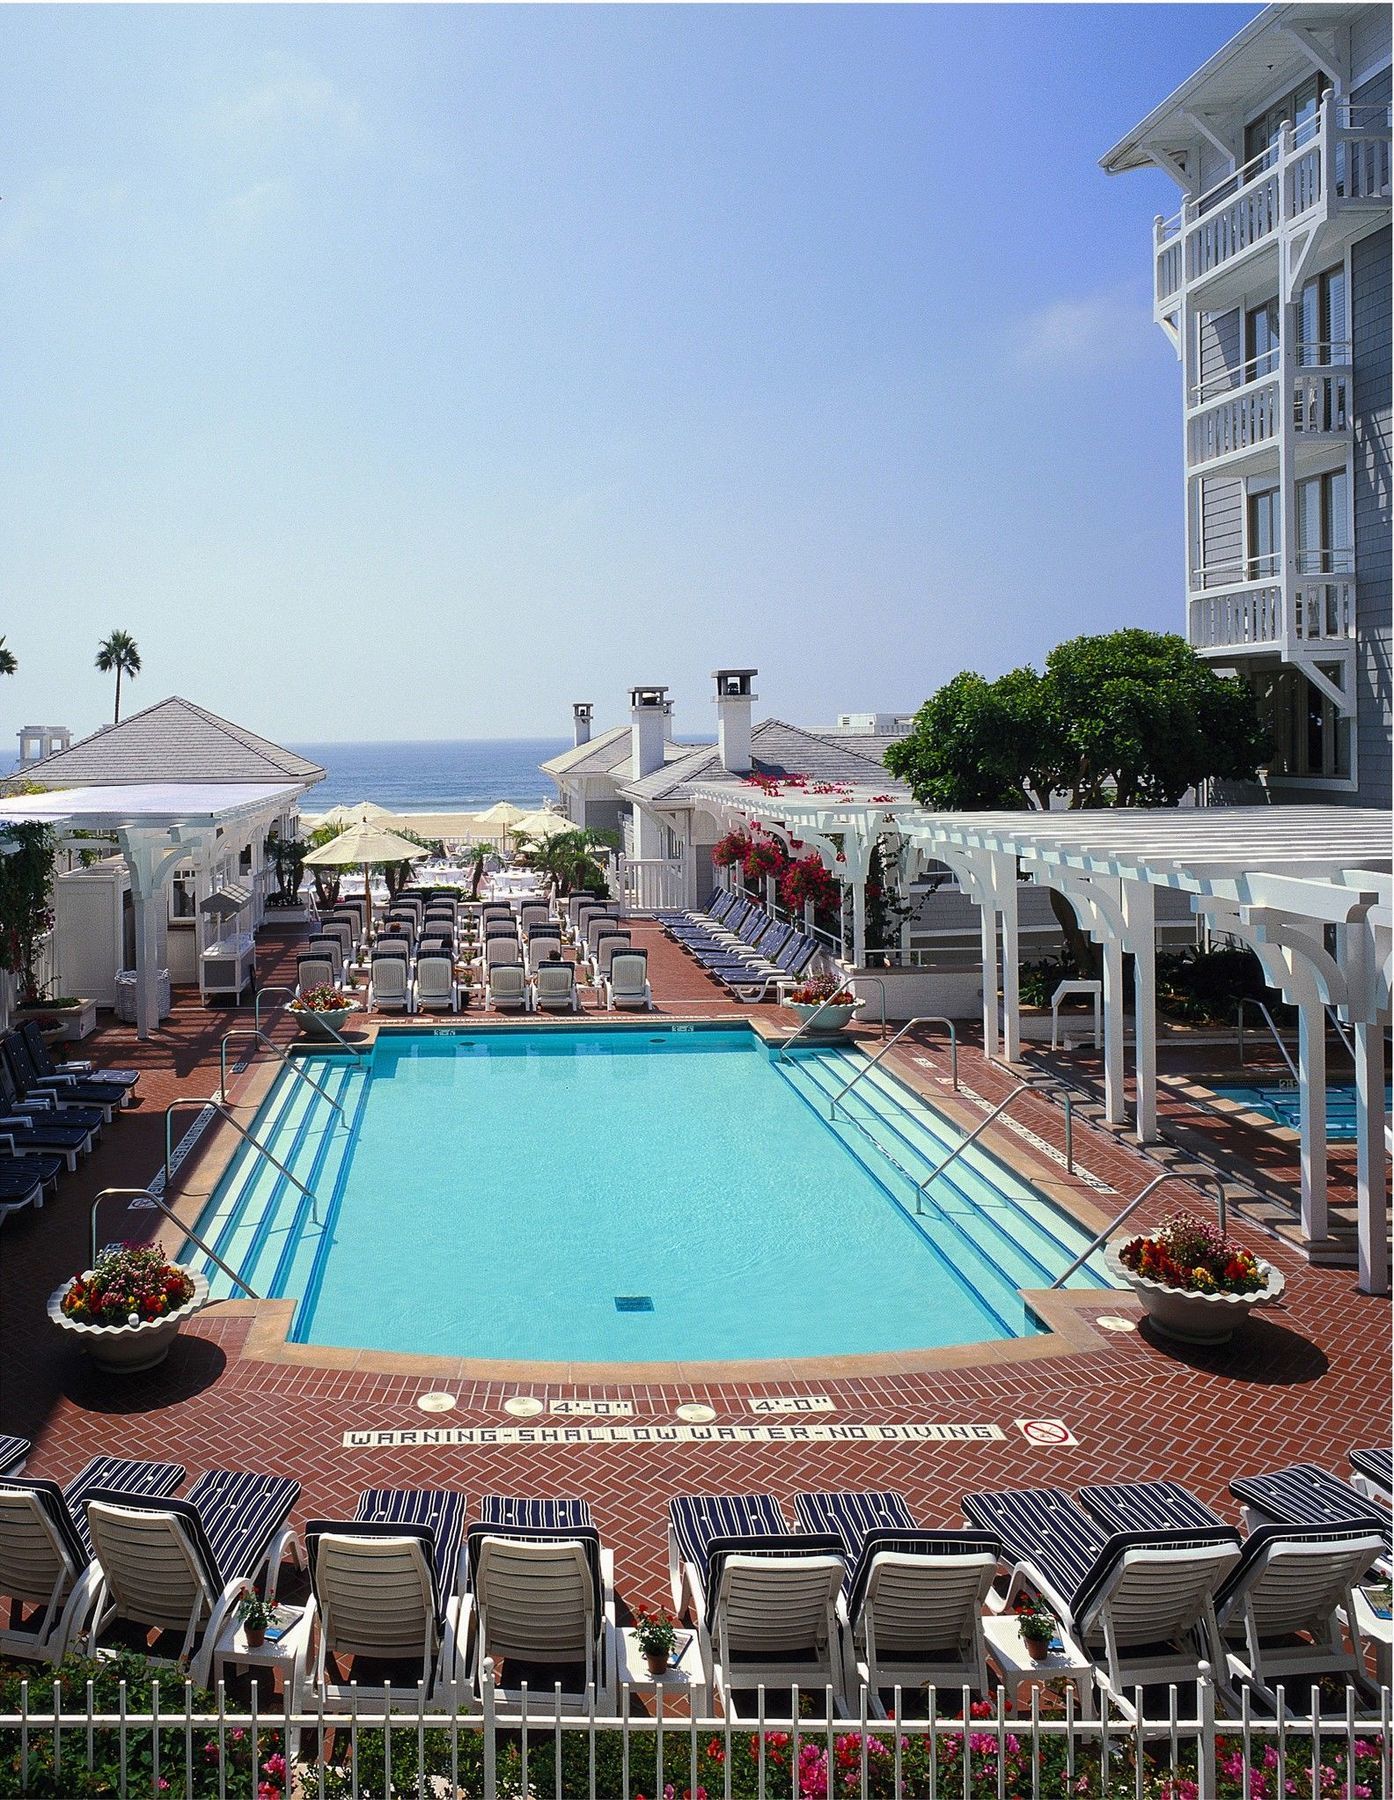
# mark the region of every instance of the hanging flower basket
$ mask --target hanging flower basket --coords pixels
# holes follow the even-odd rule
[[[58,1328],[71,1334],[98,1366],[116,1372],[137,1372],[154,1367],[165,1359],[183,1322],[209,1304],[209,1287],[203,1274],[166,1260],[159,1248],[119,1244],[104,1249],[93,1267],[61,1285],[48,1299],[47,1314]]]
[[[748,835],[739,831],[733,831],[726,834],[716,842],[712,850],[712,863],[719,868],[728,868],[743,862],[751,846],[751,841]]]

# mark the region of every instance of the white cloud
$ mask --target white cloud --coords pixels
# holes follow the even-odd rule
[[[1020,367],[1050,370],[1085,366],[1113,366],[1151,351],[1153,326],[1150,312],[1131,289],[1113,288],[1086,295],[1058,299],[1020,321],[1012,334],[1014,358]]]
[[[328,77],[295,60],[278,57],[268,59],[264,78],[238,94],[219,97],[209,110],[208,123],[216,134],[237,144],[260,143],[309,130],[345,137],[355,135],[360,126],[359,108],[352,98],[342,93]]]
[[[213,225],[233,242],[244,242],[253,236],[260,225],[288,207],[292,199],[290,184],[283,180],[269,179],[254,184],[228,197],[214,209]]]

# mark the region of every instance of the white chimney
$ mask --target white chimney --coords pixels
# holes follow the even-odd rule
[[[736,774],[748,774],[752,767],[751,735],[752,731],[752,706],[755,699],[752,684],[757,671],[753,669],[721,669],[713,672],[718,722],[718,746],[721,765],[726,771]]]
[[[588,702],[573,703],[574,745],[578,747],[590,742],[593,711],[593,704]]]
[[[665,760],[664,748],[670,732],[671,703],[667,700],[667,688],[663,686],[636,686],[630,689],[632,732],[632,779],[641,779],[661,768]]]

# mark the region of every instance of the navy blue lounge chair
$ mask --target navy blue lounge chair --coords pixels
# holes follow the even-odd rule
[[[841,1540],[848,1570],[844,1582],[847,1648],[856,1686],[865,1687],[881,1711],[880,1694],[896,1687],[970,1688],[985,1694],[988,1681],[982,1614],[1003,1548],[991,1532],[925,1529],[917,1526],[903,1496],[895,1491],[823,1491],[797,1494],[794,1501],[799,1528],[810,1534],[835,1533]]]
[[[1000,1536],[1011,1575],[1005,1605],[1010,1607],[1023,1587],[1033,1588],[1053,1607],[1062,1624],[1094,1662],[1096,1682],[1126,1711],[1128,1690],[1155,1683],[1197,1680],[1200,1656],[1217,1668],[1224,1666],[1215,1610],[1216,1591],[1240,1559],[1238,1531],[1212,1519],[1202,1527],[1157,1526],[1142,1530],[1108,1531],[1061,1489],[1037,1489],[968,1494],[963,1499],[964,1514],[975,1526]]]
[[[139,1069],[97,1067],[92,1061],[85,1059],[56,1060],[36,1021],[30,1018],[18,1028],[27,1046],[31,1061],[41,1078],[71,1077],[120,1087],[127,1097],[126,1104],[133,1102],[140,1077]]]
[[[127,1085],[100,1077],[59,1070],[50,1057],[40,1058],[33,1049],[35,1038],[46,1051],[41,1035],[27,1028],[10,1033],[6,1041],[7,1052],[11,1057],[18,1080],[32,1091],[51,1092],[57,1097],[68,1095],[76,1102],[102,1108],[109,1116],[131,1102],[131,1093]]]
[[[725,969],[748,969],[763,962],[770,962],[785,948],[794,932],[792,925],[770,921],[765,928],[740,944],[695,951],[696,960],[712,972]]]
[[[457,1591],[461,1584],[460,1556],[467,1514],[466,1495],[453,1490],[374,1488],[361,1492],[355,1515],[355,1522],[393,1527],[405,1524],[429,1534],[432,1560],[442,1595]]]
[[[45,1190],[56,1188],[57,1180],[65,1165],[59,1156],[23,1154],[10,1146],[17,1144],[17,1133],[6,1134],[0,1126],[0,1220],[29,1206],[42,1207]]]
[[[78,1100],[76,1095],[66,1090],[52,1091],[27,1084],[21,1075],[7,1043],[0,1044],[0,1099],[8,1112],[24,1112],[55,1117],[61,1111],[64,1124],[84,1127],[96,1137],[109,1118],[111,1109],[104,1105],[89,1105]]]
[[[40,1080],[29,1058],[26,1044],[18,1033],[10,1032],[0,1042],[0,1059],[5,1062],[21,1098],[35,1102],[42,1101],[66,1110],[81,1109],[82,1117],[95,1117],[102,1125],[110,1122],[123,1103],[124,1095],[120,1089],[101,1090],[96,1084],[73,1082],[51,1082]]]
[[[89,1123],[82,1113],[60,1112],[49,1104],[26,1103],[19,1099],[4,1059],[0,1056],[0,1146],[17,1156],[51,1153],[61,1158],[70,1171],[76,1168],[78,1156],[90,1152],[101,1122]]]
[[[751,1001],[761,1001],[768,997],[770,989],[786,982],[797,982],[817,956],[819,946],[813,938],[797,933],[768,967],[744,971],[732,970],[717,976],[725,987],[739,998]]]
[[[16,1473],[21,1469],[32,1447],[31,1441],[26,1438],[15,1435],[0,1435],[0,1476]]]
[[[1386,1560],[1391,1553],[1391,1519],[1388,1511],[1344,1481],[1315,1464],[1302,1463],[1264,1474],[1236,1478],[1230,1482],[1230,1490],[1243,1505],[1246,1519],[1252,1527],[1267,1523],[1296,1526],[1360,1527],[1381,1533]]]

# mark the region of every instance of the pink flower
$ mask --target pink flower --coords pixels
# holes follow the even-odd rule
[[[283,1780],[286,1772],[286,1760],[283,1754],[279,1752],[275,1752],[266,1759],[263,1765],[263,1773],[278,1780]]]

